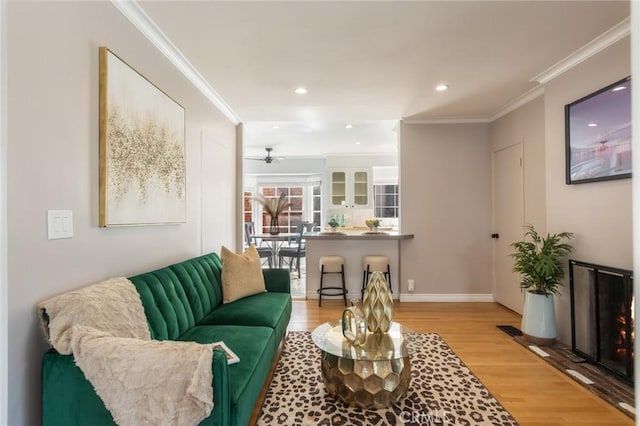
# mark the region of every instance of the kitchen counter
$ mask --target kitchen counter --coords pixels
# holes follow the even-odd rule
[[[371,233],[363,230],[347,230],[343,231],[339,231],[335,232],[327,231],[322,232],[305,234],[305,239],[310,240],[395,240],[412,239],[414,238],[414,234],[401,233],[397,231],[383,231],[375,233]]]
[[[346,286],[348,291],[347,299],[361,298],[361,291],[363,275],[362,258],[367,255],[383,255],[388,257],[391,271],[391,285],[394,298],[399,298],[401,278],[401,248],[404,241],[413,239],[415,234],[403,233],[398,231],[386,230],[376,233],[368,233],[368,228],[338,228],[338,232],[325,231],[305,234],[306,244],[306,282],[308,298],[317,298],[320,275],[318,263],[321,256],[328,255],[341,255],[345,260],[345,266]],[[329,281],[329,285],[337,285],[339,278],[338,274],[330,274],[324,277]]]

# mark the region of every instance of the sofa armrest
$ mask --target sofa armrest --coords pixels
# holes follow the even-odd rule
[[[263,273],[265,281],[267,291],[271,292],[290,293],[290,274],[288,269],[263,269]]]
[[[59,426],[89,424],[93,426],[115,426],[112,416],[80,369],[76,365],[72,355],[63,355],[51,349],[43,356],[42,375],[42,426]]]
[[[213,418],[213,425],[227,425],[231,424],[230,401],[230,390],[229,369],[226,356],[224,352],[220,350],[214,350],[213,355],[213,362],[212,366],[213,376],[213,395],[214,409],[212,415],[209,420]],[[208,424],[208,421],[204,421],[203,424]]]
[[[42,374],[43,383],[42,390],[42,426],[60,426],[77,425],[110,426],[115,425],[112,416],[80,369],[76,365],[72,355],[62,355],[51,349],[44,355]],[[214,408],[212,414],[201,422],[202,426],[217,425],[231,425],[229,369],[225,353],[214,349],[212,366],[213,372],[213,392]]]

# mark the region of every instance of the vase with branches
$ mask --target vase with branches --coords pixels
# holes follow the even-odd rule
[[[293,205],[288,200],[286,195],[281,192],[279,197],[266,197],[261,194],[257,194],[251,198],[262,206],[264,211],[270,216],[269,234],[276,235],[280,233],[279,224],[279,215]]]

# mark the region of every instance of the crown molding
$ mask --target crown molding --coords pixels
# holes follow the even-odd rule
[[[332,153],[326,154],[328,153],[321,154],[322,158],[330,160],[336,157],[340,158],[343,157],[387,157],[391,155],[395,154],[395,151],[391,152],[356,152]]]
[[[403,118],[402,121],[405,124],[460,124],[483,123],[488,123],[491,121],[490,117],[485,117],[479,116],[477,117],[447,117],[430,119],[416,120]]]
[[[242,122],[240,118],[174,44],[170,40],[140,6],[136,0],[111,0],[112,4],[143,34],[173,63],[202,94],[234,124],[238,124]],[[529,80],[543,85],[615,43],[630,34],[631,23],[628,17],[551,67]],[[544,87],[536,87],[510,102],[494,114],[490,116],[460,117],[446,117],[430,119],[402,119],[405,124],[457,124],[490,123],[538,97],[544,93]]]
[[[628,17],[565,58],[531,79],[530,81],[545,84],[584,61],[600,52],[630,34],[631,30],[630,18]]]
[[[522,95],[510,102],[489,118],[489,122],[492,122],[502,117],[526,104],[543,95],[545,90],[544,91],[544,86],[539,86],[533,88],[526,92]]]
[[[241,119],[221,97],[200,73],[188,60],[182,53],[170,40],[150,17],[146,13],[135,0],[111,0],[112,4],[143,34],[152,42],[201,93],[235,125],[241,123]]]
[[[402,121],[407,124],[458,124],[481,123],[490,123],[504,116],[544,94],[544,86],[538,86],[531,89],[508,103],[495,113],[493,115],[485,117],[454,117],[419,120],[411,120],[403,119]]]
[[[450,302],[454,303],[467,302],[494,302],[495,300],[493,294],[430,294],[400,293],[399,298],[400,302]]]

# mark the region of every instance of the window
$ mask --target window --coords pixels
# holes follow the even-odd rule
[[[244,209],[243,213],[244,217],[244,222],[251,222],[253,221],[253,217],[252,206],[251,197],[253,196],[252,192],[246,191],[244,193]]]
[[[374,203],[375,209],[374,213],[376,218],[398,218],[399,214],[399,184],[383,184],[381,185],[373,185],[374,191]]]
[[[314,184],[312,191],[312,217],[311,221],[318,226],[321,225],[322,201],[321,184]]]
[[[262,194],[266,197],[278,197],[281,193],[285,194],[292,205],[289,209],[281,214],[278,218],[279,222],[280,232],[296,232],[296,224],[301,221],[308,221],[321,225],[322,195],[321,179],[319,175],[302,176],[291,176],[261,176],[247,180],[245,188],[245,220],[251,219],[255,224],[257,233],[269,233],[270,216],[264,213],[259,203],[246,201],[253,195]]]
[[[287,196],[291,206],[278,217],[280,232],[296,232],[295,224],[303,220],[303,208],[304,202],[303,195],[304,191],[302,186],[263,186],[261,192],[266,197],[278,197],[283,193]],[[264,233],[269,233],[269,228],[270,218],[263,210],[262,215],[262,224]]]

